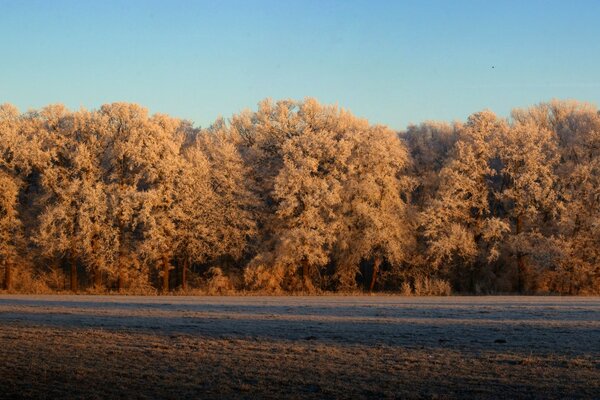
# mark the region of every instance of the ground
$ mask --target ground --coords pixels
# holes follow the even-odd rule
[[[223,398],[461,398],[573,398],[600,399],[600,298],[546,297],[468,297],[412,298],[391,296],[323,297],[172,297],[92,296],[26,296],[0,295],[0,398],[162,399]]]

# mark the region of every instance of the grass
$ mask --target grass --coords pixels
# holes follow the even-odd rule
[[[1,296],[0,305],[0,398],[125,399],[316,398],[416,398],[420,399],[509,398],[600,398],[600,298],[473,298],[323,297],[172,298],[81,296]]]

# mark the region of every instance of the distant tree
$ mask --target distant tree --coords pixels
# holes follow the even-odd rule
[[[502,210],[506,220],[511,225],[511,234],[507,241],[507,245],[517,264],[517,290],[522,291],[528,289],[526,280],[529,272],[528,262],[539,269],[558,261],[553,255],[556,248],[552,236],[544,230],[542,222],[557,217],[560,204],[560,200],[556,188],[556,168],[559,161],[558,142],[554,132],[520,111],[515,111],[513,115],[514,123],[497,138],[496,142],[499,150],[500,162],[501,185],[497,195],[502,203]]]
[[[362,125],[366,127],[366,122],[357,120],[349,114],[332,107],[324,107],[311,98],[300,104],[298,112],[299,126],[295,129],[302,133],[291,137],[284,142],[283,150],[284,165],[276,179],[274,191],[278,206],[276,214],[275,227],[277,242],[275,246],[276,262],[291,266],[300,265],[304,290],[313,290],[313,277],[321,275],[320,269],[330,262],[333,247],[342,222],[341,209],[342,205],[344,182],[347,176],[347,164],[351,151],[350,132]]]
[[[354,287],[360,261],[369,261],[373,264],[367,287],[372,291],[375,286],[381,263],[386,260],[395,267],[406,260],[409,247],[413,246],[414,228],[409,218],[408,200],[414,183],[407,177],[407,168],[409,164],[409,156],[405,147],[394,132],[382,126],[369,127],[362,123],[349,132],[348,138],[351,148],[343,181],[342,200],[342,219],[337,247],[338,251],[337,258],[336,277],[342,287]]]
[[[173,268],[172,262],[180,239],[180,233],[177,225],[180,203],[179,199],[180,193],[179,181],[186,167],[180,153],[181,146],[184,138],[183,130],[186,126],[180,120],[171,118],[165,115],[156,114],[144,120],[144,127],[139,133],[134,132],[131,139],[138,142],[137,154],[130,154],[138,168],[137,195],[140,207],[135,217],[140,233],[140,241],[138,247],[138,252],[147,266],[157,266],[158,274],[161,279],[161,290],[167,293],[170,289],[170,272]]]
[[[209,181],[215,202],[212,214],[216,214],[212,228],[217,240],[212,244],[213,252],[209,258],[228,258],[234,262],[241,262],[243,257],[257,244],[254,242],[257,231],[256,220],[256,213],[259,207],[259,203],[249,184],[251,174],[251,170],[242,158],[240,151],[242,147],[241,138],[233,131],[229,130],[224,121],[218,120],[209,129],[202,131],[198,137],[197,144],[206,158],[208,163]]]
[[[4,289],[11,290],[13,282],[13,268],[25,255],[26,242],[24,236],[24,227],[19,198],[28,177],[31,173],[34,164],[41,164],[45,161],[38,147],[39,141],[35,134],[35,130],[26,129],[30,126],[29,121],[24,120],[17,109],[13,105],[3,104],[0,108],[0,260],[4,267]]]
[[[550,253],[560,257],[560,262],[553,261],[544,266],[553,276],[548,289],[556,292],[573,294],[582,293],[600,293],[600,116],[596,107],[589,104],[572,101],[554,101],[543,103],[527,109],[515,111],[515,118],[524,121],[534,121],[537,125],[554,133],[558,142],[560,159],[556,168],[556,188],[558,201],[551,203],[553,215],[560,214],[560,219],[553,218],[551,222],[558,222],[558,227],[550,226],[554,230],[548,231],[548,222],[544,223],[545,232],[559,235],[560,239],[551,241],[552,248]]]
[[[160,242],[160,238],[169,229],[169,225],[164,226],[152,225],[164,216],[163,209],[170,199],[165,198],[163,203],[157,200],[163,195],[159,187],[159,183],[171,176],[176,168],[168,163],[179,150],[177,141],[173,140],[172,131],[178,123],[159,115],[150,118],[146,109],[134,104],[116,103],[103,106],[95,115],[94,125],[100,137],[102,151],[100,157],[102,176],[108,195],[108,223],[105,228],[117,231],[115,263],[111,269],[111,276],[116,279],[118,290],[124,289],[126,281],[136,280],[140,285],[147,285],[148,279],[147,264],[142,263],[142,258],[155,263],[157,256],[169,256],[165,249],[168,244]],[[152,211],[157,211],[156,217],[151,215]],[[163,261],[163,268],[171,269],[170,264],[165,267]],[[163,283],[166,278],[163,271]]]
[[[431,121],[415,125],[411,125],[403,132],[399,136],[406,144],[411,160],[409,170],[417,186],[411,194],[411,202],[420,209],[424,208],[425,203],[433,196],[439,183],[439,172],[447,163],[458,137],[458,131],[462,128],[460,123],[449,124],[444,122]]]
[[[593,294],[600,294],[600,115],[597,109],[588,105],[580,104],[567,114],[557,129],[562,145],[562,166],[559,170],[560,190],[564,205],[560,227],[562,235],[566,238],[567,249],[561,261],[558,278],[565,287],[554,289],[560,292],[572,294],[586,293]],[[566,137],[564,126],[568,126],[573,133]],[[562,108],[560,103],[555,103],[553,108],[558,109]]]
[[[367,129],[368,123],[332,106],[323,106],[313,99],[307,99],[302,102],[284,101],[274,104],[269,101],[262,102],[255,114],[245,113],[232,119],[232,127],[242,140],[242,156],[251,167],[252,185],[261,206],[258,213],[258,225],[261,230],[260,240],[262,244],[249,269],[250,280],[261,281],[253,271],[263,271],[266,275],[276,276],[275,280],[263,279],[270,285],[279,286],[287,279],[287,286],[298,289],[314,290],[315,280],[322,276],[325,267],[332,261],[332,253],[342,221],[342,204],[344,183],[348,176],[347,162],[352,150],[351,136],[355,131]]]
[[[283,152],[283,144],[287,139],[301,134],[300,125],[300,118],[298,114],[298,103],[291,100],[284,100],[274,103],[268,99],[261,102],[256,112],[245,111],[231,117],[231,136],[239,139],[240,154],[244,163],[249,170],[247,183],[251,191],[256,198],[259,205],[256,209],[256,221],[260,229],[258,240],[263,248],[272,247],[271,240],[273,236],[272,228],[278,203],[274,197],[275,180],[283,166],[284,161]]]
[[[595,106],[574,101],[553,101],[513,111],[511,120],[502,120],[488,110],[471,115],[465,123],[426,122],[396,134],[383,126],[374,126],[344,110],[308,98],[302,101],[262,101],[255,112],[243,111],[226,122],[220,119],[207,129],[196,129],[188,122],[158,114],[150,115],[144,107],[125,103],[106,104],[97,110],[71,112],[59,104],[22,113],[10,105],[0,105],[0,259],[5,289],[17,289],[30,273],[45,280],[57,274],[46,269],[47,262],[68,267],[72,290],[78,290],[81,274],[92,277],[94,285],[133,289],[154,285],[166,292],[174,286],[172,269],[179,269],[178,284],[186,290],[188,271],[206,271],[207,287],[232,289],[241,276],[249,289],[280,290],[355,289],[360,281],[370,291],[379,286],[423,293],[447,291],[449,281],[457,291],[535,291],[577,294],[600,294],[600,114]]]
[[[428,258],[434,268],[450,267],[452,275],[466,273],[468,281],[466,287],[458,287],[462,290],[475,290],[479,279],[488,272],[484,270],[488,265],[499,257],[499,246],[508,228],[507,224],[495,216],[493,201],[492,180],[496,173],[492,163],[496,155],[492,139],[508,131],[508,125],[487,110],[470,116],[468,121],[460,131],[450,159],[440,172],[440,182],[438,191],[421,215],[423,234],[428,246],[427,251]],[[464,281],[461,277],[454,276],[455,280]]]
[[[210,163],[195,142],[184,149],[182,154],[185,164],[180,176],[176,183],[176,205],[173,216],[178,235],[175,249],[175,256],[179,263],[181,271],[181,286],[183,290],[187,290],[187,273],[191,265],[195,263],[203,263],[215,256],[216,250],[220,245],[219,238],[216,228],[219,224],[222,212],[217,207],[218,202],[210,181]]]
[[[61,105],[45,107],[39,114],[41,124],[46,140],[46,150],[49,155],[49,162],[41,172],[41,185],[43,190],[38,200],[43,206],[35,239],[43,255],[51,257],[67,258],[70,265],[70,289],[77,292],[79,286],[78,265],[83,265],[85,269],[94,275],[94,285],[101,286],[101,275],[112,261],[112,247],[115,241],[115,232],[107,230],[107,205],[106,188],[101,180],[97,154],[94,147],[98,138],[94,136],[94,130],[90,128],[91,113],[84,111],[71,113]]]
[[[19,219],[17,211],[17,199],[19,191],[19,184],[14,177],[0,170],[0,187],[2,187],[2,191],[0,191],[0,255],[4,268],[4,289],[9,291],[12,287],[12,266],[18,255],[18,243],[21,236],[21,222]]]

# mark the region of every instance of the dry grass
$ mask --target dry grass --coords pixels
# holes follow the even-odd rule
[[[5,296],[0,301],[0,398],[71,398],[90,399],[111,398],[170,399],[221,398],[437,398],[600,398],[600,299],[468,298],[321,297],[171,298],[80,296],[45,297]]]
[[[580,356],[575,361],[563,356],[536,357],[535,362],[516,354],[487,351],[474,353],[442,348],[400,348],[389,346],[340,345],[308,341],[299,342],[232,339],[212,339],[190,335],[157,335],[84,329],[77,330],[3,327],[0,337],[3,345],[0,349],[1,358],[8,361],[0,366],[2,392],[0,398],[14,398],[20,395],[31,398],[257,398],[583,398],[598,397],[598,368],[591,359]]]

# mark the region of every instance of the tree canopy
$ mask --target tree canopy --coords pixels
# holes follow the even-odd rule
[[[472,114],[464,123],[427,122],[396,132],[352,115],[349,111],[308,98],[304,100],[262,101],[256,111],[245,111],[205,128],[127,103],[106,104],[96,110],[71,111],[60,104],[22,113],[8,103],[0,107],[0,282],[8,290],[83,290],[160,291],[204,289],[214,292],[233,290],[290,291],[380,290],[438,294],[449,292],[600,294],[600,114],[594,105],[572,101],[553,101],[514,111],[507,119],[486,110]]]

